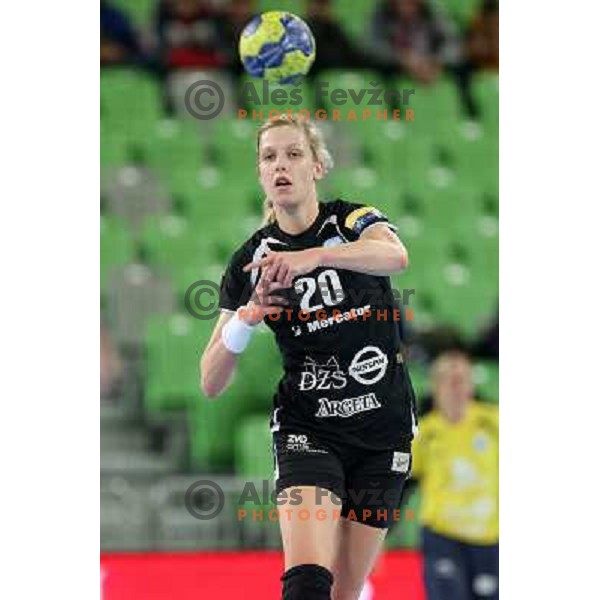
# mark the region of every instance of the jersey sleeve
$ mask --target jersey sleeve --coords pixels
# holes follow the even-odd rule
[[[349,236],[354,240],[358,239],[369,227],[379,223],[385,223],[392,231],[396,232],[396,228],[385,214],[375,207],[371,205],[352,203],[344,201],[339,201],[338,212],[344,233]]]
[[[221,310],[234,312],[239,308],[247,304],[250,299],[253,288],[250,273],[246,273],[242,270],[245,265],[251,261],[245,247],[241,247],[233,256],[221,280],[220,291],[220,300],[219,305]]]

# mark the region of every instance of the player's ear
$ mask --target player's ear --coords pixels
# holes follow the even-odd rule
[[[322,164],[319,160],[314,163],[314,178],[315,180],[319,180],[323,179],[325,172],[324,174],[324,169]]]

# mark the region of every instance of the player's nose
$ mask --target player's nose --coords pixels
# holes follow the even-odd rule
[[[277,157],[275,164],[275,171],[277,172],[284,171],[288,170],[289,164],[288,159],[284,156],[280,157]]]

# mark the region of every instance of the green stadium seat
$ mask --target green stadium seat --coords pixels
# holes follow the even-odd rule
[[[135,252],[135,246],[129,231],[124,222],[115,217],[110,217],[102,216],[100,221],[101,233],[101,290],[104,290],[109,282],[111,268],[124,265],[133,260]]]
[[[183,197],[184,201],[191,202],[195,191],[199,185],[198,181],[202,167],[206,164],[205,155],[205,145],[202,140],[200,132],[195,123],[188,121],[167,120],[153,127],[151,133],[147,138],[143,148],[145,158],[149,167],[156,171],[167,184],[172,193]]]
[[[499,108],[499,76],[497,72],[481,71],[474,76],[473,81],[473,92],[476,100],[479,104],[481,108],[483,120],[486,126],[486,130],[497,142],[498,132]]]
[[[146,347],[146,382],[145,407],[148,414],[152,415],[160,412],[185,409],[199,393],[199,355],[200,349],[195,331],[197,327],[193,318],[187,314],[176,314],[151,318],[147,326]]]
[[[230,171],[224,170],[215,170],[202,184],[194,183],[195,189],[195,196],[186,207],[189,217],[194,224],[201,224],[212,223],[214,228],[222,230],[218,232],[223,238],[234,232],[238,234],[244,230],[244,219],[249,218],[260,219],[262,215],[262,207],[257,184],[244,179],[239,179],[229,176]],[[238,245],[244,240],[237,237]],[[225,231],[227,223],[230,231]]]
[[[464,181],[468,181],[470,186],[482,192],[498,195],[498,175],[499,153],[497,140],[489,137],[484,137],[474,140],[456,138],[451,150],[456,162],[457,177]]]
[[[235,471],[238,476],[253,479],[267,479],[273,475],[272,435],[269,428],[269,419],[266,414],[246,417],[239,425],[235,434]]]
[[[325,108],[332,119],[333,110],[339,111],[341,121],[361,138],[368,133],[367,129],[370,122],[362,120],[362,110],[370,110],[373,115],[378,107],[368,104],[372,96],[367,92],[361,95],[361,90],[368,90],[373,88],[372,82],[379,82],[380,77],[374,71],[348,70],[342,70],[332,69],[323,71],[318,75],[315,81],[315,86],[320,86],[323,91],[323,99],[317,98],[316,101],[318,109]],[[334,101],[333,94],[336,89],[344,90],[346,94],[346,99],[341,98]],[[346,120],[352,109],[357,119]],[[354,90],[356,94],[356,99],[351,96],[348,90]],[[381,109],[385,108],[382,104]]]
[[[101,124],[101,143],[100,148],[101,164],[102,168],[108,168],[110,169],[119,167],[128,162],[130,158],[130,141],[127,135],[122,132],[119,128],[112,126],[106,126],[104,120]]]
[[[456,125],[462,118],[462,112],[456,84],[447,76],[441,76],[435,83],[425,86],[405,78],[396,78],[394,87],[399,90],[415,90],[415,93],[409,96],[408,104],[403,106],[402,114],[404,119],[405,109],[413,110],[414,121],[405,121],[410,136],[421,139],[426,138],[437,142],[453,137]]]
[[[158,81],[150,75],[133,69],[111,69],[101,71],[101,99],[102,119],[112,123],[133,140],[141,143],[146,140],[151,130],[150,126],[158,122],[163,115],[159,85]]]
[[[256,182],[256,167],[257,163],[256,148],[256,134],[259,123],[246,120],[227,119],[223,118],[216,121],[214,125],[214,132],[211,142],[211,147],[214,165],[228,173],[235,172],[237,181],[243,181],[248,184]]]
[[[210,237],[199,229],[193,227],[191,222],[184,217],[173,215],[158,215],[145,219],[142,235],[146,263],[174,267],[181,267],[193,264],[199,267],[214,262],[213,246]]]

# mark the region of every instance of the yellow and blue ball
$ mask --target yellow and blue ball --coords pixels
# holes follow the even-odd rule
[[[272,11],[253,18],[246,26],[241,35],[239,43],[239,54],[245,69],[251,76],[264,79],[279,84],[295,83],[308,73],[315,59],[316,47],[313,35],[309,27],[300,17],[288,12]]]

